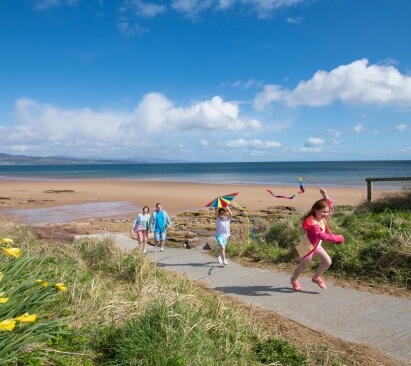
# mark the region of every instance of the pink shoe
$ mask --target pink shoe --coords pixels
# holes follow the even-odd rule
[[[293,280],[291,277],[291,283],[292,285],[294,290],[297,291],[301,291],[302,289],[298,281],[299,280]]]
[[[316,280],[313,276],[312,281],[312,282],[316,283],[319,287],[323,289],[327,289],[327,287],[325,283],[321,277],[318,277]]]

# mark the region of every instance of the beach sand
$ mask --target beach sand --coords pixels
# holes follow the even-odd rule
[[[288,206],[293,207],[299,212],[308,210],[316,200],[321,198],[318,187],[307,185],[304,194],[297,195],[293,200],[273,198],[265,189],[271,189],[274,194],[288,196],[298,191],[300,187],[281,186],[269,187],[253,185],[210,184],[158,181],[134,180],[73,180],[55,181],[5,180],[1,182],[0,205],[0,214],[3,221],[9,221],[16,218],[16,212],[28,212],[28,210],[56,208],[72,205],[78,205],[96,203],[107,206],[105,217],[124,217],[135,216],[145,204],[153,211],[156,203],[160,202],[165,210],[171,215],[175,215],[183,211],[206,209],[205,205],[219,195],[225,195],[238,192],[235,202],[248,211],[263,210],[276,206]],[[363,189],[355,188],[326,188],[329,196],[333,198],[335,205],[349,205],[354,206],[366,200],[367,196],[366,185]],[[110,213],[110,205],[120,202],[124,205],[125,212],[117,212]],[[86,214],[90,220],[97,212],[92,211]],[[85,219],[84,214],[81,218],[73,217],[73,221]]]

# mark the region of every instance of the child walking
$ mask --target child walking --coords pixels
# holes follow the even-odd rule
[[[302,222],[302,226],[306,233],[306,238],[312,245],[311,249],[308,254],[306,254],[300,258],[300,262],[295,270],[291,279],[291,283],[295,291],[301,291],[302,289],[298,281],[298,278],[306,268],[309,262],[312,260],[313,256],[317,256],[321,261],[320,265],[312,278],[312,282],[316,283],[321,289],[328,289],[324,281],[321,277],[330,266],[332,263],[331,258],[321,245],[323,241],[332,242],[340,244],[344,242],[344,237],[341,235],[333,234],[328,227],[327,222],[327,217],[331,212],[333,205],[333,200],[327,196],[326,190],[320,187],[320,192],[323,198],[315,202],[310,211],[305,216]]]
[[[218,263],[226,265],[228,264],[225,254],[225,248],[227,244],[227,241],[230,235],[230,225],[232,213],[228,205],[226,208],[220,207],[222,208],[215,209],[216,227],[216,231],[215,236],[219,249],[219,253],[217,257]]]

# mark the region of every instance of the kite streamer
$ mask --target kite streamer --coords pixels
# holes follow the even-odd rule
[[[304,180],[305,179],[316,187],[320,189],[320,187],[312,181],[304,176]],[[301,178],[303,178],[302,176]]]
[[[250,220],[247,213],[245,209],[235,202],[231,201],[233,202],[230,202],[229,206],[239,212],[240,212],[241,216],[246,217],[247,221],[247,243],[250,244],[250,230],[249,228],[250,224]],[[240,232],[240,237],[241,235],[241,230]]]
[[[295,193],[291,196],[290,197],[279,195],[274,195],[272,191],[271,190],[267,190],[273,197],[277,198],[294,199],[295,196],[301,194],[302,194],[306,191],[305,190],[302,185],[302,177],[299,177],[300,189],[299,191]]]

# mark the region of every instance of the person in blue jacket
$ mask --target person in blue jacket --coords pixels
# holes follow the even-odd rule
[[[171,226],[171,221],[169,216],[166,211],[162,209],[162,205],[158,202],[156,205],[156,211],[152,214],[151,219],[151,230],[154,234],[155,245],[154,250],[155,252],[160,245],[160,251],[164,253],[164,245],[166,237],[166,229]]]

